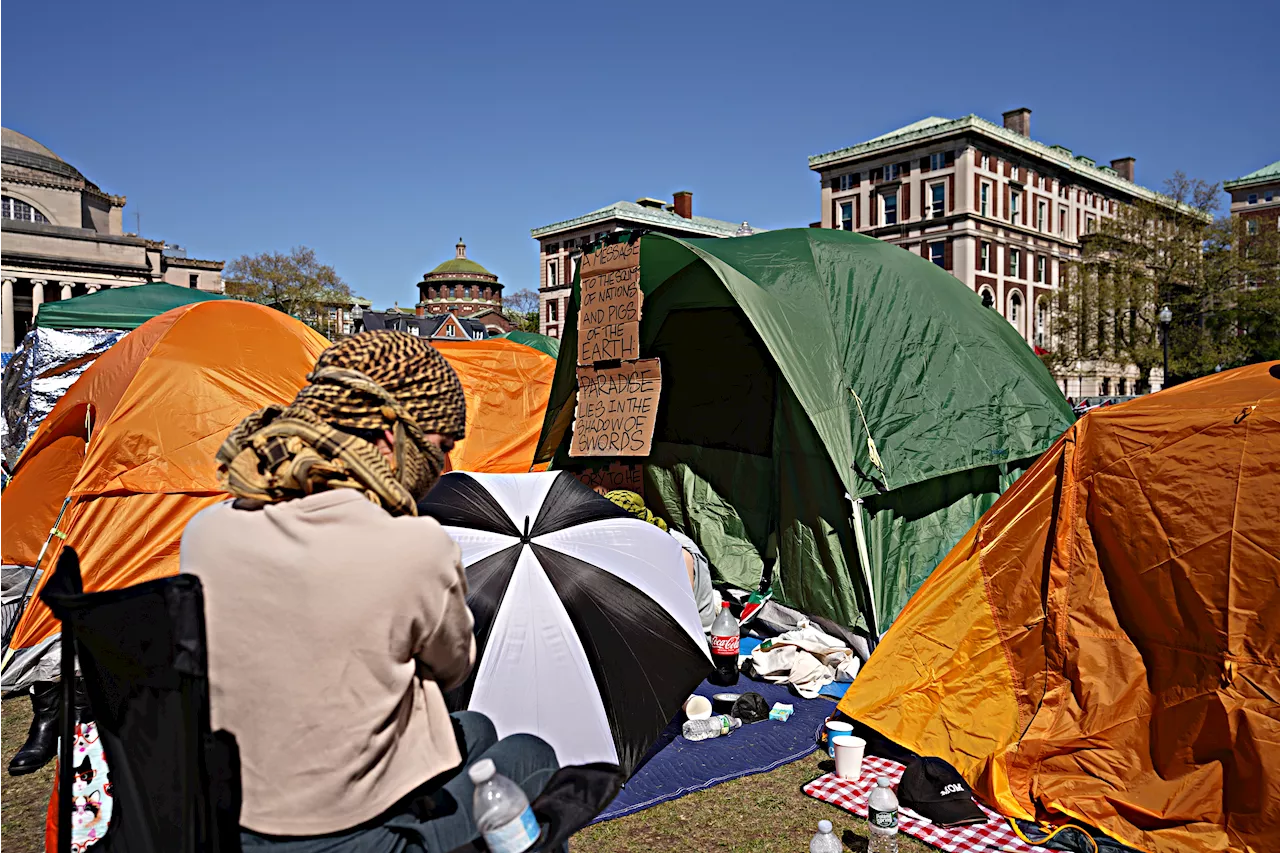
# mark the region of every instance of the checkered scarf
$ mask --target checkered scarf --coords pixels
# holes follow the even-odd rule
[[[269,503],[283,501],[334,488],[354,488],[393,514],[416,515],[416,501],[426,494],[444,469],[444,453],[424,436],[435,432],[457,440],[465,437],[465,402],[460,382],[444,358],[424,340],[401,332],[373,331],[345,339],[322,353],[305,386],[289,406],[271,405],[247,417],[230,434],[217,453],[222,486],[238,497]],[[368,437],[391,431],[395,463],[394,469]]]

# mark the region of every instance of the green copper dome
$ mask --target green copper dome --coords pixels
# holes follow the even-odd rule
[[[424,280],[446,280],[450,277],[458,275],[471,276],[484,276],[496,280],[497,276],[478,263],[465,257],[466,246],[460,239],[456,247],[456,257],[440,264],[424,276]]]

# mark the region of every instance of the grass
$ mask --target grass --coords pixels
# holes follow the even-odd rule
[[[9,761],[25,741],[31,717],[30,698],[24,696],[0,703],[0,752],[4,767],[0,767],[0,844],[7,853],[35,853],[44,849],[44,830],[46,810],[54,779],[53,762],[34,774],[18,777],[8,776],[6,769]]]
[[[572,852],[611,851],[618,853],[657,853],[661,851],[700,851],[722,853],[772,853],[776,851],[805,851],[820,819],[830,820],[848,849],[858,853],[865,850],[867,827],[865,820],[802,794],[801,786],[832,768],[824,752],[820,752],[765,774],[738,779],[623,818],[588,827],[571,840]],[[35,774],[14,778],[0,770],[0,843],[7,853],[36,853],[43,849],[45,811],[53,782],[53,763]],[[24,742],[30,719],[30,701],[24,697],[4,702],[0,708],[0,735],[4,765]],[[902,853],[921,853],[934,849],[900,834],[899,848]]]

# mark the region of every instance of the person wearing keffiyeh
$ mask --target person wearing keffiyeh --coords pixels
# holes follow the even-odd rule
[[[255,411],[232,430],[216,454],[219,478],[233,499],[206,509],[189,522],[181,541],[181,570],[198,576],[204,589],[212,724],[235,735],[242,767],[241,848],[310,853],[321,850],[452,850],[479,836],[470,816],[472,787],[463,769],[484,756],[533,800],[557,767],[553,749],[531,734],[498,739],[492,722],[477,712],[448,713],[443,692],[463,684],[472,670],[476,649],[460,550],[435,520],[417,516],[416,505],[446,469],[446,453],[465,433],[465,402],[461,384],[444,358],[427,341],[401,332],[377,331],[353,335],[324,351],[291,404]]]

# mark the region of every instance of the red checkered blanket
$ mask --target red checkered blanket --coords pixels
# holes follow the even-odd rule
[[[1016,835],[1003,817],[978,802],[988,819],[986,823],[952,827],[939,827],[907,807],[899,807],[899,830],[904,833],[949,853],[990,853],[994,850],[1009,853],[1044,853],[1046,848],[1027,844]],[[822,776],[806,785],[803,790],[806,794],[865,818],[868,810],[868,798],[878,776],[886,776],[896,786],[904,770],[903,764],[868,755],[863,761],[861,777],[856,781],[842,779],[833,773]]]

